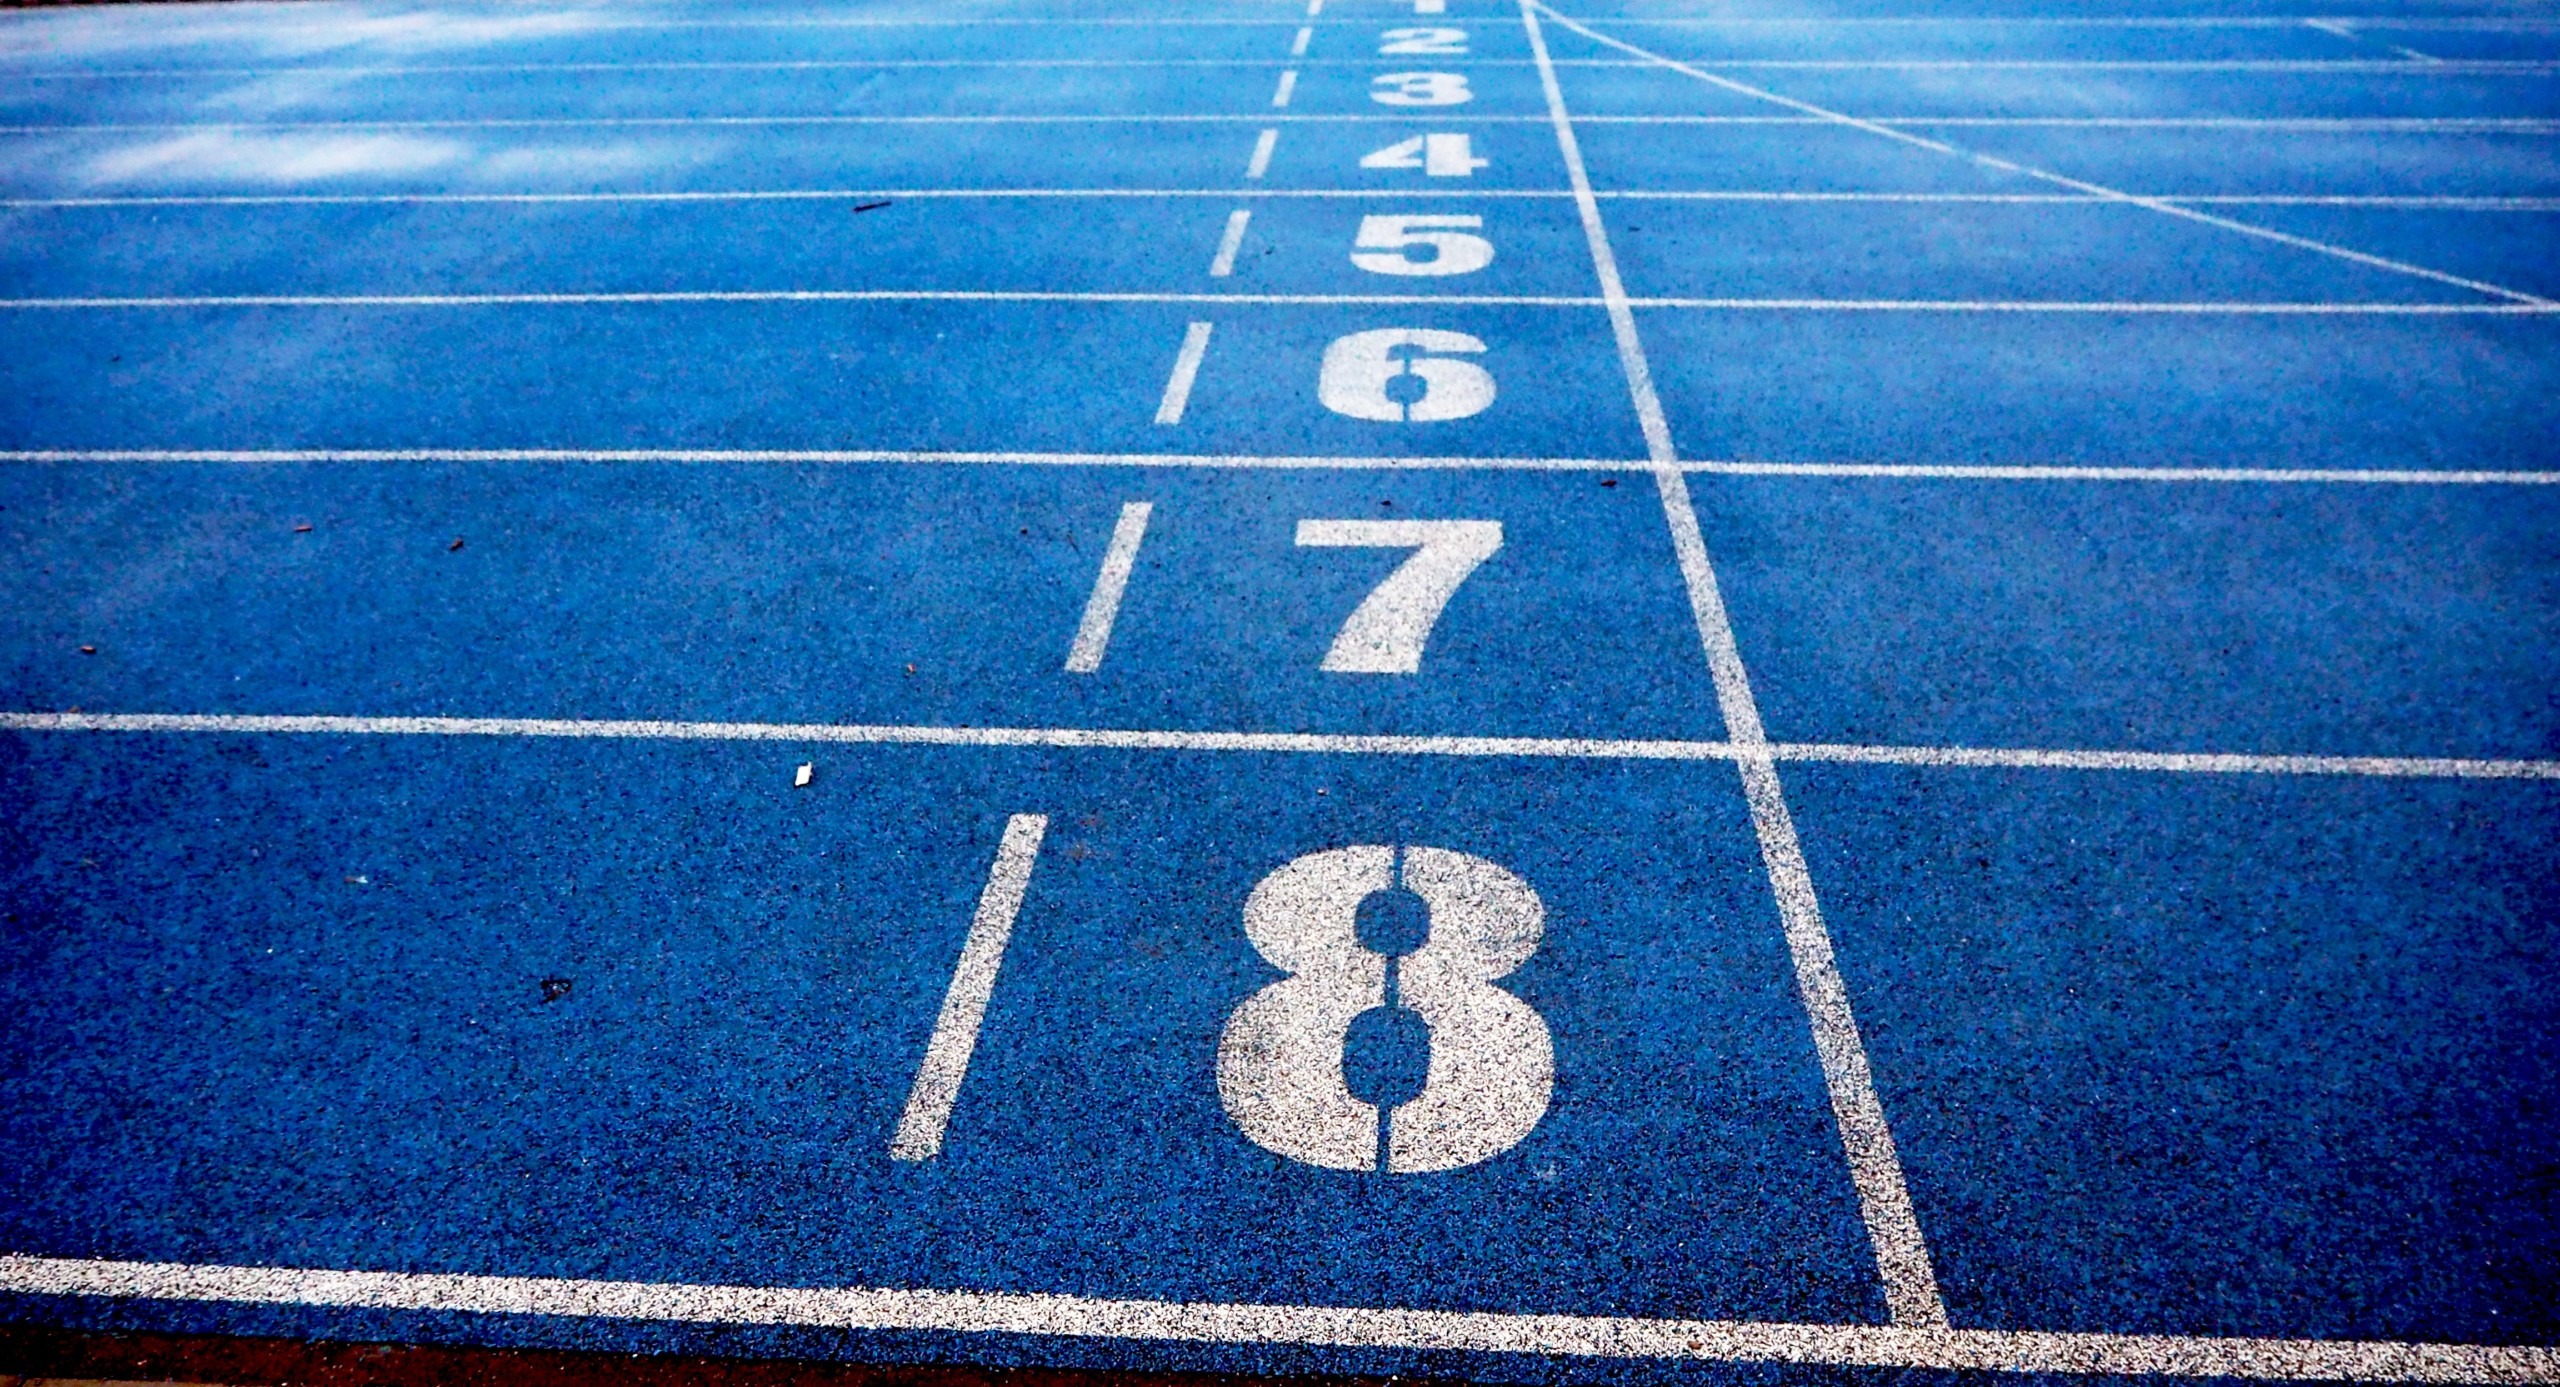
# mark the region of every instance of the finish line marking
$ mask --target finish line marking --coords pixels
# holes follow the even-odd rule
[[[789,1325],[847,1329],[994,1333],[1234,1344],[1263,1344],[2016,1372],[2428,1383],[2560,1383],[2560,1348],[2473,1345],[2124,1335],[1661,1319],[1106,1299],[1066,1295],[904,1289],[760,1287],[79,1260],[0,1255],[0,1291],[18,1294],[651,1321],[664,1323]]]

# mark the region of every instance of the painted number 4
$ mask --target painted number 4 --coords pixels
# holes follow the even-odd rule
[[[1477,170],[1488,166],[1489,160],[1473,154],[1470,134],[1462,133],[1431,133],[1415,136],[1374,151],[1360,159],[1360,167],[1368,169],[1403,170],[1422,169],[1428,177],[1470,177]]]

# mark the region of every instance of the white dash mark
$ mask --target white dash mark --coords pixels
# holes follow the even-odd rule
[[[1244,176],[1250,180],[1258,180],[1264,177],[1274,151],[1279,132],[1277,128],[1265,128],[1259,133]]]
[[[1230,214],[1221,240],[1214,255],[1208,274],[1213,277],[1226,277],[1232,275],[1236,258],[1241,246],[1250,217],[1249,209],[1237,209]]]
[[[1293,40],[1290,51],[1291,57],[1303,57],[1306,53],[1314,31],[1311,26],[1299,28]]]
[[[1097,671],[1107,649],[1119,609],[1151,512],[1151,503],[1141,501],[1124,503],[1064,666],[1067,672],[1087,675]]]
[[[1305,14],[1309,19],[1321,15],[1324,0],[1310,0]]]
[[[922,1161],[937,1155],[959,1090],[971,1060],[995,981],[1047,825],[1046,815],[1017,814],[1010,817],[890,1150],[893,1160]]]
[[[793,780],[794,788],[803,788],[808,786],[812,783],[814,771],[814,763],[802,763],[796,768]]]
[[[1165,388],[1155,419],[1158,425],[1178,424],[1183,417],[1192,388],[1206,351],[1213,325],[1205,320],[1190,323]]]
[[[1271,104],[1274,109],[1288,107],[1298,76],[1297,69],[1283,70],[1279,78]]]

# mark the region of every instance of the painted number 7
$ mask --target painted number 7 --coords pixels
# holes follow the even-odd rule
[[[1319,667],[1330,673],[1416,674],[1430,632],[1461,583],[1503,544],[1501,523],[1489,520],[1307,520],[1298,523],[1295,541],[1299,547],[1413,547],[1417,551],[1388,575],[1348,617]]]

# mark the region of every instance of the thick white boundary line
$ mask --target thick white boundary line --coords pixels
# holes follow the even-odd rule
[[[0,197],[0,209],[104,209],[187,206],[247,208],[350,205],[705,204],[768,202],[825,203],[874,200],[1223,199],[1404,200],[1416,198],[1567,200],[1575,195],[1568,189],[1294,189],[1244,186],[1227,188],[750,189],[685,191],[463,193],[445,192],[314,194],[141,194],[126,196]],[[1872,204],[1976,204],[2034,206],[2120,206],[2120,200],[2075,193],[1993,193],[1715,189],[1677,190],[1594,190],[1599,200]],[[2143,195],[2193,205],[2289,206],[2492,212],[2560,212],[2560,197],[2473,195],[2319,194],[2152,194]],[[1278,131],[1266,130],[1244,177],[1260,179]]]
[[[2448,1344],[2224,1338],[1595,1317],[1591,1316],[1102,1299],[1082,1296],[911,1289],[764,1287],[55,1259],[0,1255],[0,1293],[603,1319],[681,1324],[780,1325],[866,1330],[990,1333],[1224,1344],[1259,1344],[2035,1373],[2423,1383],[2542,1384],[2560,1381],[2560,1348]]]
[[[1890,1318],[1897,1327],[1945,1329],[1949,1319],[1834,953],[1733,631],[1726,614],[1635,321],[1538,19],[1537,0],[1519,0],[1519,10],[1577,206],[1669,528],[1767,872],[1863,1220],[1874,1251]]]
[[[57,463],[275,465],[413,463],[514,464],[551,463],[733,465],[850,465],[875,464],[1309,470],[1453,470],[1615,472],[1645,470],[1654,465],[1645,459],[1548,457],[1289,455],[995,451],[631,449],[609,450],[424,448],[388,450],[0,450],[0,465]],[[2369,469],[2196,468],[2064,465],[1813,463],[1694,460],[1677,463],[1687,473],[1754,476],[2075,482],[2404,485],[2560,485],[2560,470],[2528,471]]]
[[[1117,291],[842,289],[838,290],[699,290],[429,294],[304,294],[30,298],[0,299],[0,311],[34,312],[313,308],[428,308],[626,306],[708,304],[928,302],[975,303],[1216,304],[1276,306],[1432,306],[1610,308],[1606,296],[1460,294],[1307,294]],[[2468,317],[2486,316],[2541,317],[2560,315],[2560,301],[2522,296],[2511,302],[2340,302],[1937,300],[1781,298],[1623,297],[1615,302],[1620,307],[1686,311],[2009,314]]]
[[[2560,780],[2560,760],[2253,754],[1765,742],[1743,749],[1730,742],[1703,740],[1252,732],[1204,730],[402,716],[52,712],[0,712],[0,732],[179,735],[198,734],[795,743],[799,744],[1520,759],[1697,762],[1756,760],[1949,768],[2403,779]]]
[[[1021,907],[1048,821],[1044,814],[1010,815],[889,1151],[892,1159],[909,1162],[928,1160],[940,1153],[949,1118],[969,1068],[1015,920]]]
[[[2512,302],[2541,306],[2554,301],[2537,295],[2196,210],[2171,201],[2137,195],[2018,162],[1977,153],[1731,79],[1605,35],[1541,2],[1538,7],[1567,29],[1593,41],[1733,92],[1926,150],[2079,192],[2118,200],[2165,215],[2369,267],[2462,288]]]

